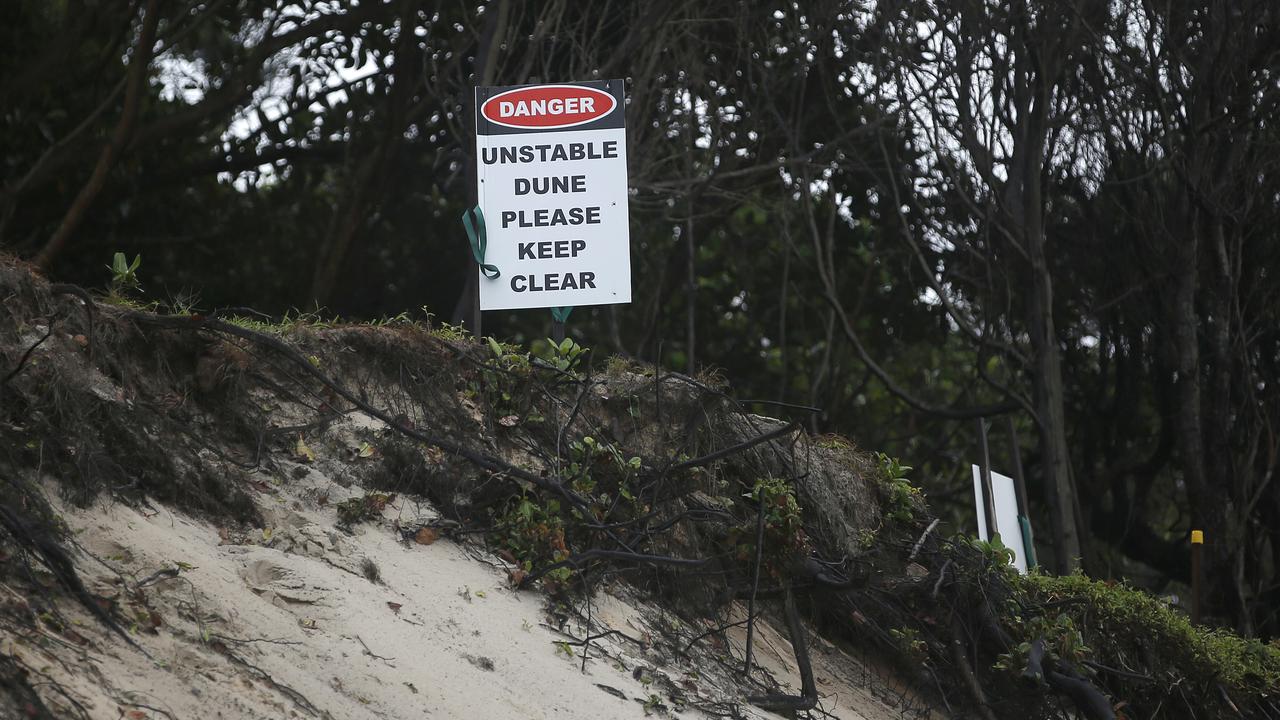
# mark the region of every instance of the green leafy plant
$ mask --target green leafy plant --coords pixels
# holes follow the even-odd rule
[[[1018,635],[1027,642],[1044,635],[1049,650],[1061,657],[1076,659],[1096,653],[1099,658],[1141,657],[1145,654],[1158,661],[1169,683],[1196,683],[1198,678],[1211,678],[1213,683],[1204,690],[1215,691],[1218,683],[1244,693],[1270,693],[1280,686],[1280,646],[1240,637],[1230,631],[1193,626],[1188,617],[1158,598],[1122,583],[1093,580],[1079,573],[1065,576],[1046,575],[1034,572],[1026,576],[1015,576],[1014,581],[1026,594],[1026,605],[1059,608],[1069,620],[1029,618],[1019,626]],[[1081,638],[1063,637],[1077,628],[1090,639],[1088,648]]]
[[[661,712],[665,710],[665,707],[662,702],[660,696],[651,693],[643,704],[643,709],[646,715],[650,715],[656,712]]]
[[[555,563],[566,559],[570,553],[565,537],[565,529],[559,502],[553,499],[540,503],[536,497],[526,494],[512,500],[495,522],[495,537],[501,548],[509,552],[524,572],[531,572],[535,565]],[[544,576],[544,583],[553,588],[565,584],[572,577],[572,570],[566,566],[552,571]]]
[[[914,519],[917,506],[922,496],[921,491],[904,478],[914,468],[902,465],[898,459],[879,452],[875,455],[881,471],[881,485],[886,495],[886,517],[898,523],[909,523]]]
[[[433,328],[429,333],[433,336],[452,343],[467,343],[471,342],[472,338],[471,334],[465,327],[452,325],[446,322],[441,322],[438,326]]]
[[[1094,652],[1085,644],[1083,634],[1069,615],[1060,613],[1052,616],[1034,616],[1024,621],[1017,621],[1018,637],[1026,638],[1009,652],[999,655],[993,667],[1019,676],[1026,669],[1033,641],[1038,639],[1044,642],[1046,656],[1054,661],[1066,664],[1078,672],[1086,671],[1084,663]]]
[[[905,654],[915,662],[922,664],[928,659],[928,649],[927,644],[921,637],[918,629],[909,627],[889,629],[890,635]]]
[[[876,458],[881,470],[884,480],[888,481],[892,481],[905,478],[906,474],[910,472],[913,468],[909,466],[902,465],[899,459],[877,451]]]
[[[751,492],[743,495],[757,503],[763,515],[764,537],[762,557],[765,570],[771,577],[781,577],[793,554],[804,549],[807,541],[800,507],[795,496],[794,488],[790,482],[781,478],[766,477],[756,481]],[[756,524],[754,520],[734,531],[737,538],[738,558],[741,562],[751,560],[755,554]]]
[[[967,539],[985,558],[984,567],[991,571],[1003,574],[1012,579],[1011,569],[1016,555],[1013,550],[1004,545],[999,536],[995,535],[989,542],[973,537]]]
[[[642,462],[639,457],[624,458],[623,454],[613,443],[601,442],[590,436],[585,436],[579,440],[573,441],[570,446],[570,460],[567,470],[571,485],[575,491],[585,495],[591,495],[597,488],[597,469],[607,469],[609,475],[617,480],[616,489],[618,495],[633,503],[635,499],[630,487],[630,481],[641,468]],[[606,495],[601,500],[607,504],[612,499]]]
[[[363,495],[351,498],[336,504],[335,508],[340,526],[348,528],[356,524],[377,519],[388,504],[395,500],[396,495],[376,492],[367,492]]]
[[[540,343],[534,346],[535,355],[543,362],[559,371],[572,373],[576,371],[588,350],[578,344],[571,338],[566,338],[559,343],[547,338],[545,345]]]
[[[119,294],[140,289],[140,281],[137,274],[141,260],[140,255],[135,255],[133,261],[129,262],[124,252],[116,252],[113,257],[112,264],[106,267],[112,274],[110,290],[114,294]]]
[[[490,336],[486,340],[492,359],[482,366],[482,375],[484,394],[489,406],[497,417],[501,419],[512,418],[529,420],[527,393],[522,392],[524,384],[530,373],[530,356],[517,346],[500,342]]]

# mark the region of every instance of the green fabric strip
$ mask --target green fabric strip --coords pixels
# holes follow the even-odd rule
[[[480,207],[476,205],[473,209],[463,212],[462,220],[469,239],[473,255],[483,274],[490,279],[497,279],[501,274],[496,266],[484,262],[487,245],[486,228],[483,213]],[[473,222],[472,215],[476,218]]]
[[[1028,517],[1019,514],[1018,519],[1021,530],[1023,545],[1027,554],[1026,561],[1027,570],[1033,569],[1038,565],[1034,545],[1030,523]]]

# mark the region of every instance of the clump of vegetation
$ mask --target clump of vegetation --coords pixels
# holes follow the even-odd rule
[[[493,538],[501,551],[510,555],[523,573],[530,573],[537,567],[561,562],[569,557],[570,553],[565,536],[565,526],[559,501],[553,499],[541,502],[534,496],[527,494],[512,499],[502,514],[496,520]],[[572,577],[572,570],[566,566],[549,571],[544,577],[544,584],[551,588],[563,586]]]
[[[490,337],[487,341],[491,356],[481,367],[481,380],[480,387],[490,410],[502,426],[509,426],[519,422],[537,422],[541,420],[540,414],[530,412],[529,383],[532,368],[529,353],[523,351],[517,346],[500,342]]]
[[[833,450],[846,450],[854,448],[854,444],[846,438],[836,434],[829,433],[813,438],[813,444],[818,447]]]
[[[535,342],[532,348],[533,355],[540,361],[550,367],[565,373],[575,373],[589,351],[577,343],[571,338],[567,337],[558,344],[549,338],[544,342]]]
[[[340,316],[325,317],[316,312],[291,310],[286,312],[277,320],[265,315],[256,316],[238,315],[230,315],[223,318],[229,323],[250,330],[278,336],[282,336],[300,328],[324,329],[336,326],[344,322]]]
[[[785,479],[769,477],[757,480],[749,497],[758,504],[764,514],[763,519],[766,545],[777,548],[780,552],[788,553],[802,550],[806,544],[800,507],[797,501],[793,485]]]
[[[387,505],[395,500],[396,495],[378,492],[367,492],[360,496],[351,498],[336,504],[335,508],[340,526],[349,529],[357,524],[374,520],[380,517]]]
[[[136,255],[130,263],[125,253],[116,252],[113,257],[113,262],[108,268],[112,275],[109,287],[109,294],[116,295],[140,290],[141,284],[137,272],[140,266],[141,260],[140,255]]]
[[[888,519],[900,523],[909,523],[914,519],[923,499],[923,493],[904,478],[914,468],[902,465],[898,459],[882,453],[876,453],[876,457],[881,473],[880,484],[885,496],[885,514]]]
[[[381,572],[379,566],[372,560],[368,558],[363,558],[360,563],[360,569],[363,576],[372,583],[381,583]]]
[[[622,377],[628,373],[647,374],[652,375],[652,367],[640,364],[620,355],[609,356],[605,364],[605,373],[607,377],[615,380]]]
[[[141,262],[141,255],[136,255],[130,262],[124,252],[116,252],[110,265],[106,266],[111,275],[106,294],[100,299],[107,304],[137,310],[156,310],[159,304],[154,302],[149,303],[138,300],[136,295],[142,292],[141,282],[138,273]]]
[[[1056,576],[1034,573],[1019,580],[1030,601],[1038,606],[1063,608],[1050,622],[1038,615],[1020,624],[1027,638],[1048,621],[1060,628],[1082,628],[1093,650],[1082,650],[1108,664],[1118,664],[1153,678],[1147,686],[1134,685],[1132,691],[1145,694],[1163,692],[1181,685],[1216,693],[1217,682],[1232,691],[1247,694],[1274,693],[1280,686],[1280,647],[1241,637],[1229,631],[1195,626],[1185,615],[1149,593],[1118,583],[1093,580],[1081,574]],[[1073,650],[1070,641],[1063,650]]]
[[[442,322],[429,332],[433,336],[451,343],[462,344],[468,344],[473,342],[473,336],[465,327],[452,325],[446,322]]]
[[[742,495],[756,505],[756,510],[749,515],[749,519],[731,531],[730,541],[736,549],[736,557],[741,562],[753,562],[757,553],[756,542],[758,523],[762,524],[762,548],[760,553],[762,568],[769,576],[778,579],[783,577],[796,554],[805,550],[807,543],[801,508],[796,498],[794,486],[785,479],[773,477],[756,479],[751,491]]]
[[[642,463],[639,457],[624,458],[623,454],[614,444],[597,441],[593,436],[586,436],[570,444],[570,461],[566,469],[566,476],[574,490],[586,496],[593,496],[602,477],[608,477],[613,480],[600,496],[593,498],[604,505],[611,505],[613,498],[610,491],[630,503],[636,503],[636,498],[632,492],[631,481],[635,473],[640,470]]]
[[[917,663],[923,664],[928,658],[927,644],[922,638],[919,630],[912,627],[890,629],[889,635],[897,644],[901,652]]]

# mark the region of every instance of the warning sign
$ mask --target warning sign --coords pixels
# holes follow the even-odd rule
[[[580,306],[631,302],[631,296],[623,81],[614,80],[548,85],[476,88],[478,198],[484,215],[487,239],[484,262],[499,269],[499,276],[479,275],[481,310]]]

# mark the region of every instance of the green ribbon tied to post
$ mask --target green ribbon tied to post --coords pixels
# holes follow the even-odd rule
[[[550,310],[554,320],[562,324],[566,322],[574,307],[570,306],[568,307],[552,307]]]
[[[468,236],[473,255],[481,271],[486,278],[493,279],[500,277],[500,270],[494,265],[485,263],[485,256],[487,245],[486,227],[483,213],[480,207],[478,206],[464,212],[461,218]]]

